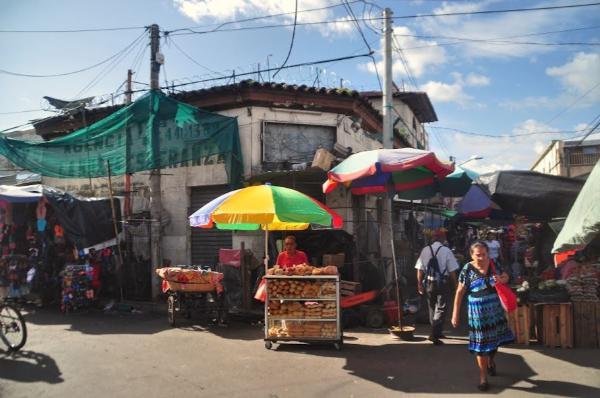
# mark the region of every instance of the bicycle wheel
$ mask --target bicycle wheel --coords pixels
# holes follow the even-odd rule
[[[3,303],[5,304],[0,304],[0,339],[8,346],[9,350],[14,351],[18,350],[24,346],[27,338],[27,331],[25,322],[21,314],[18,309],[9,304]]]

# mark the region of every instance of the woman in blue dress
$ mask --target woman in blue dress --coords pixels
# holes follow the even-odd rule
[[[514,336],[508,325],[505,313],[495,289],[496,282],[507,283],[509,278],[507,273],[502,271],[498,265],[494,264],[496,273],[493,273],[487,245],[483,242],[475,242],[470,248],[472,260],[463,267],[459,276],[459,284],[455,295],[452,324],[456,328],[459,323],[460,310],[463,296],[468,293],[469,351],[475,354],[479,370],[479,383],[478,388],[483,391],[487,390],[489,386],[486,375],[496,376],[496,364],[494,358],[499,346],[510,343],[514,340]]]

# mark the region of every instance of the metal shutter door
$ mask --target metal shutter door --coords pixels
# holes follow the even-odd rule
[[[218,261],[218,252],[220,248],[232,248],[232,231],[223,231],[215,229],[208,229],[192,228],[191,239],[191,254],[192,264],[197,265],[215,265]],[[230,191],[229,185],[219,185],[217,186],[210,186],[196,187],[191,189],[191,207],[189,214],[197,210],[210,201],[223,194]]]

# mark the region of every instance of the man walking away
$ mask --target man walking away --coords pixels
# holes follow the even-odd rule
[[[428,303],[429,314],[429,318],[432,329],[428,339],[435,345],[440,345],[445,344],[440,339],[444,337],[442,333],[447,307],[448,296],[450,292],[449,279],[451,279],[454,287],[458,286],[456,272],[459,268],[456,260],[451,250],[443,245],[444,233],[440,231],[434,231],[433,242],[429,245],[423,248],[415,266],[417,270],[417,286],[419,294],[426,294]]]

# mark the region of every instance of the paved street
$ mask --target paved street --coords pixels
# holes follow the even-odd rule
[[[65,315],[45,310],[27,314],[29,338],[23,352],[11,357],[0,351],[0,396],[4,398],[23,397],[155,397],[174,396],[271,397],[372,397],[403,396],[476,395],[476,370],[473,358],[466,350],[464,336],[456,336],[444,347],[433,347],[423,340],[409,343],[396,340],[383,331],[377,332],[358,330],[347,332],[344,349],[339,353],[332,348],[293,344],[283,345],[271,351],[264,349],[260,326],[234,322],[229,328],[207,328],[192,322],[177,329],[169,328],[164,316],[148,314],[105,315],[100,313]],[[502,351],[498,358],[499,376],[491,379],[493,386],[489,394],[505,396],[558,396],[587,397],[600,396],[600,356],[598,350],[525,349],[513,346]]]

